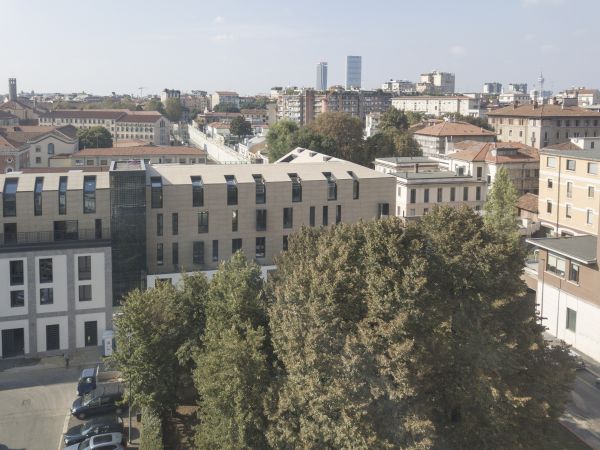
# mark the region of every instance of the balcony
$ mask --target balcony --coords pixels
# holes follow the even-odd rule
[[[6,233],[0,233],[0,248],[9,247],[13,247],[42,244],[52,244],[68,242],[97,241],[106,240],[110,239],[110,228],[103,228],[101,229],[85,229],[73,231],[46,231],[28,232]]]

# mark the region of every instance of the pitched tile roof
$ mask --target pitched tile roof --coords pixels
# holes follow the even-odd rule
[[[528,162],[534,162],[539,161],[539,152],[537,149],[518,142],[481,142],[468,140],[453,144],[456,152],[448,154],[448,158],[469,161],[476,161],[500,164],[504,164]]]
[[[72,141],[76,140],[76,128],[71,126],[56,127],[42,126],[31,126],[17,125],[19,126],[0,127],[0,135],[15,148],[20,147],[28,142],[36,140],[50,134]]]
[[[468,123],[459,121],[455,122],[445,121],[440,123],[427,127],[415,132],[414,134],[428,136],[436,136],[440,137],[447,136],[495,136],[496,133]]]
[[[570,141],[562,143],[549,146],[543,148],[545,149],[556,150],[582,150],[581,147],[577,146],[577,145]]]
[[[539,212],[538,207],[538,195],[531,193],[527,193],[518,198],[517,204],[517,208],[527,211],[532,212],[536,214]]]
[[[75,157],[98,157],[105,156],[109,157],[114,156],[139,157],[157,155],[181,155],[202,156],[206,156],[206,151],[195,147],[179,146],[136,146],[134,147],[122,147],[100,148],[90,148],[81,150],[72,155]]]
[[[511,105],[488,112],[488,116],[496,116],[503,117],[507,116],[516,117],[542,118],[563,117],[600,117],[600,112],[594,112],[587,109],[574,106],[566,106],[550,104],[539,105],[529,104],[524,104],[522,105]]]
[[[153,111],[147,111],[145,112],[141,111],[135,112],[128,113],[117,120],[117,122],[132,123],[154,123],[163,117],[159,112]]]
[[[527,239],[527,242],[544,249],[576,260],[585,264],[591,264],[597,261],[597,237],[592,235],[580,235],[580,236],[553,238],[547,238]]]
[[[55,118],[90,119],[97,119],[116,120],[130,112],[124,109],[76,109],[74,110],[55,110],[42,115],[41,118]]]

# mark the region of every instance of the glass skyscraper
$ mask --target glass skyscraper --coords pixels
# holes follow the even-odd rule
[[[349,89],[353,88],[360,89],[361,87],[362,56],[347,56],[346,67],[346,88]]]
[[[317,64],[316,71],[317,69],[316,76],[316,91],[325,91],[327,88],[327,80],[328,62],[321,62]]]

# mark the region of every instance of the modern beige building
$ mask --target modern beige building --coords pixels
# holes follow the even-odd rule
[[[600,136],[600,113],[591,111],[575,106],[567,106],[555,104],[539,104],[535,103],[515,104],[489,112],[488,113],[488,121],[497,133],[498,141],[508,141],[519,142],[534,147],[538,149],[569,141],[571,137],[593,137]]]
[[[240,104],[239,96],[237,92],[229,91],[215,91],[211,96],[211,108],[215,108],[219,104],[228,104],[239,108]]]
[[[409,111],[422,113],[436,117],[440,117],[449,114],[460,114],[464,116],[480,117],[480,103],[479,99],[465,96],[458,96],[412,96],[396,97],[391,100],[392,106],[401,111],[409,112]]]
[[[109,130],[113,138],[113,141],[138,139],[156,145],[168,145],[170,140],[170,122],[157,111],[134,111],[115,109],[86,109],[84,110],[57,110],[43,114],[39,118],[39,124],[43,126],[54,126],[71,125],[77,128],[89,128],[97,126],[102,126]]]
[[[419,130],[414,132],[413,137],[419,144],[425,156],[434,156],[443,155],[451,152],[453,148],[453,144],[466,140],[485,142],[494,142],[496,134],[493,132],[473,125],[465,122],[455,121],[444,121],[434,125],[425,127]]]
[[[425,73],[421,74],[420,79],[416,86],[416,91],[425,94],[451,94],[455,93],[455,74],[451,73],[436,71],[429,73]]]

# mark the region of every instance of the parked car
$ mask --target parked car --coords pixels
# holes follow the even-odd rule
[[[67,446],[81,442],[90,437],[101,434],[118,432],[123,433],[123,423],[122,419],[115,415],[107,415],[93,418],[89,420],[84,424],[78,425],[70,429],[64,436],[64,442]]]
[[[81,373],[77,386],[77,395],[81,396],[97,388],[97,368],[85,368]]]
[[[119,384],[103,385],[101,389],[96,389],[75,400],[72,405],[71,412],[72,415],[82,420],[88,417],[112,413],[121,414],[123,410],[123,406],[119,403],[123,400],[123,393]]]
[[[584,370],[586,367],[585,363],[579,354],[572,350],[569,350],[569,354],[573,357],[576,365],[576,370]]]
[[[71,445],[65,448],[65,450],[125,450],[125,444],[124,435],[121,433],[109,433],[107,434],[103,434],[91,437],[80,443]]]

